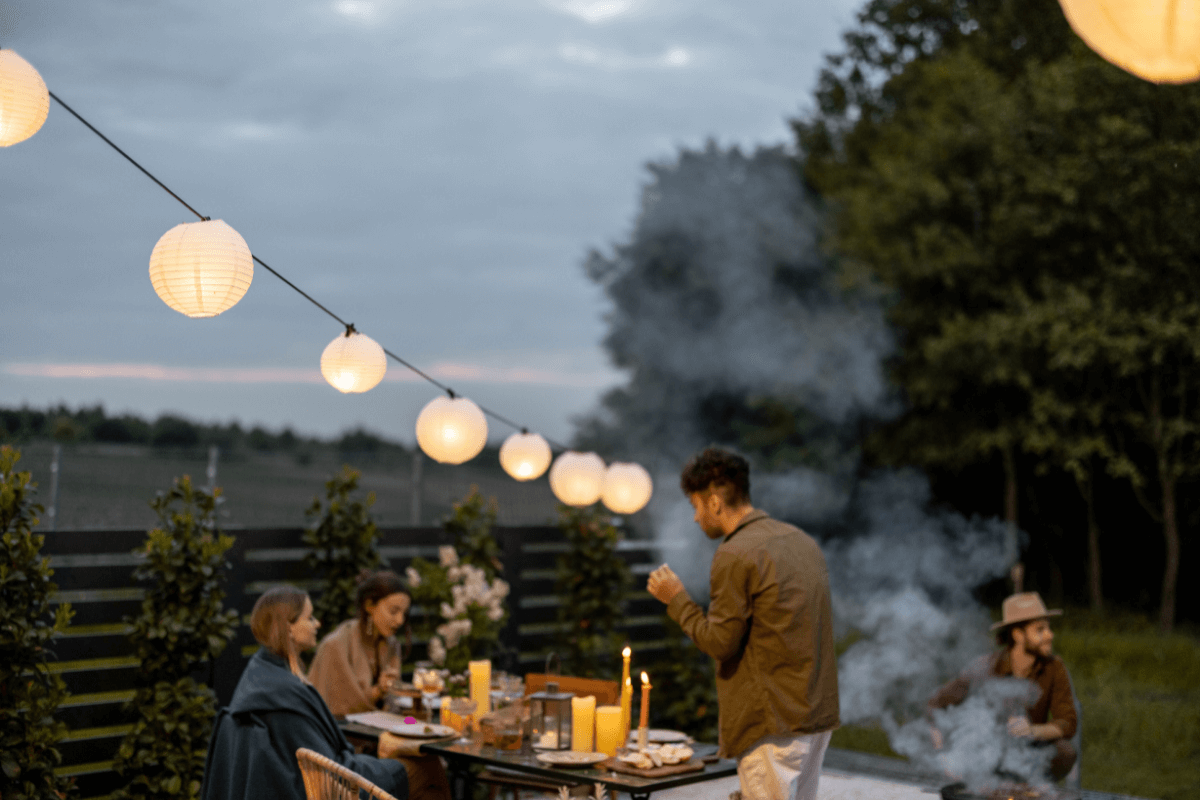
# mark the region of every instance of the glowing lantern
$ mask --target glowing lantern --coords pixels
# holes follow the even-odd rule
[[[522,431],[510,435],[502,445],[499,454],[499,459],[502,466],[509,475],[519,481],[528,481],[540,477],[549,466],[552,458],[551,449],[543,437],[538,434]]]
[[[588,506],[596,502],[602,494],[606,471],[604,461],[594,453],[582,453],[567,451],[556,459],[549,473],[549,481],[553,493],[563,504],[579,507]]]
[[[12,50],[0,50],[0,146],[10,146],[30,138],[41,128],[48,114],[49,106],[49,92],[43,80],[35,68]]]
[[[486,444],[487,436],[487,422],[480,408],[467,398],[437,397],[424,407],[416,422],[416,437],[421,450],[438,463],[461,464],[478,455]]]
[[[1200,0],[1059,0],[1065,15],[1072,28],[1091,48],[1108,61],[1137,76],[1156,83],[1185,83],[1200,79]]]
[[[213,317],[229,309],[244,296],[253,278],[253,259],[245,240],[232,228],[220,219],[179,224],[167,232],[157,241],[150,258],[149,275],[156,293],[171,308],[193,318]]]
[[[387,358],[382,347],[371,338],[355,331],[352,326],[327,345],[322,354],[320,362],[322,376],[335,388],[344,393],[359,393],[368,391],[376,386],[383,378],[387,369]]]
[[[640,464],[615,462],[608,467],[605,477],[602,498],[604,505],[614,512],[620,514],[633,514],[643,508],[650,500],[652,493],[652,481],[648,472]]]

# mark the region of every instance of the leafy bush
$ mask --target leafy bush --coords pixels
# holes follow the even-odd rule
[[[360,472],[344,464],[341,473],[325,483],[327,506],[323,507],[320,498],[315,498],[305,515],[315,522],[303,535],[303,540],[312,550],[305,558],[305,565],[324,580],[325,586],[314,602],[314,616],[329,628],[357,615],[356,592],[357,578],[363,570],[377,568],[384,562],[378,551],[378,529],[370,514],[370,507],[376,502],[374,493],[368,493],[364,501],[350,497],[358,490]]]
[[[667,633],[668,646],[662,659],[650,667],[657,696],[652,708],[652,724],[684,731],[699,741],[717,742],[718,705],[715,678],[715,665],[713,659],[701,652],[684,634],[680,626],[668,616],[664,615],[664,627]]]
[[[54,612],[50,611],[51,597],[57,588],[47,559],[39,554],[45,538],[33,532],[42,508],[30,499],[36,487],[29,472],[14,471],[21,454],[9,446],[0,447],[0,648],[0,795],[9,800],[60,800],[71,786],[69,779],[57,777],[53,769],[62,761],[57,746],[65,734],[67,727],[52,716],[67,694],[62,678],[47,669],[50,639],[67,628],[72,612],[68,604],[60,604]]]
[[[150,583],[138,617],[132,620],[130,639],[140,663],[135,697],[126,707],[137,715],[133,727],[121,744],[114,762],[114,771],[130,782],[113,796],[120,798],[198,798],[203,773],[204,759],[216,706],[213,690],[189,676],[194,669],[215,659],[235,636],[236,611],[223,608],[225,555],[234,540],[216,530],[215,511],[219,488],[212,493],[193,487],[188,475],[176,480],[170,492],[161,492],[151,503],[161,522],[134,553],[146,559],[133,573],[136,580]]]
[[[614,674],[616,657],[621,641],[615,629],[624,617],[625,600],[631,581],[628,565],[616,552],[622,534],[611,522],[611,516],[597,506],[580,509],[562,505],[560,509],[559,525],[570,548],[558,558],[555,589],[561,601],[558,612],[558,620],[564,624],[559,643],[563,669],[567,674],[591,677]]]
[[[503,573],[503,565],[499,558],[500,548],[491,531],[496,522],[498,507],[496,499],[485,500],[477,486],[472,486],[467,496],[454,504],[452,514],[443,521],[443,529],[454,537],[454,546],[461,563],[482,569],[489,581]]]

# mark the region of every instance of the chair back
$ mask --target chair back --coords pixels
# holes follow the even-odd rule
[[[556,676],[534,673],[528,673],[525,677],[525,687],[526,695],[543,690],[548,680],[558,683],[560,691],[572,693],[578,696],[586,696],[591,695],[596,697],[597,705],[617,705],[620,701],[620,689],[617,681],[613,681],[567,676]]]
[[[397,800],[394,796],[383,790],[367,779],[327,757],[306,748],[299,748],[296,753],[308,800],[359,800],[360,791],[377,800]]]

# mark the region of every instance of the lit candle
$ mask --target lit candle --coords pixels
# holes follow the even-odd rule
[[[640,714],[638,737],[638,746],[640,750],[645,750],[647,745],[648,735],[649,709],[649,695],[651,686],[647,672],[641,672],[642,688]]]
[[[622,727],[624,732],[624,737],[628,737],[630,731],[631,721],[632,686],[630,676],[626,675],[624,681],[621,697]]]
[[[617,748],[623,744],[625,739],[623,710],[620,706],[606,706],[597,706],[595,710],[596,738],[596,751],[604,753],[611,757],[616,755]]]
[[[477,705],[472,717],[477,723],[490,709],[491,665],[490,660],[469,661],[469,696]]]
[[[572,714],[572,731],[571,750],[581,752],[593,752],[593,737],[595,720],[596,698],[590,695],[585,697],[575,697],[571,698]]]

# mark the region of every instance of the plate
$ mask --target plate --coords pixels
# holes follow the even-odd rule
[[[689,741],[690,737],[685,733],[680,731],[664,729],[648,729],[648,742],[653,743],[685,743]],[[631,730],[629,739],[632,743],[637,741],[637,728]]]
[[[347,719],[354,722],[388,731],[395,734],[412,738],[444,738],[457,735],[457,731],[449,726],[419,722],[406,722],[404,717],[386,712],[377,711],[351,714],[347,715]]]
[[[591,766],[605,761],[609,758],[605,753],[570,751],[545,751],[536,754],[536,759],[541,762],[552,766],[572,768]]]

